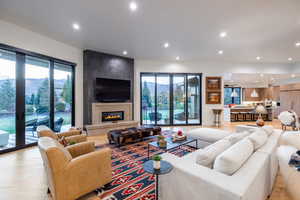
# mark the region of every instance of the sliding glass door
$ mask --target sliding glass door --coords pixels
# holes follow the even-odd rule
[[[16,150],[25,147],[35,145],[38,139],[36,130],[38,126],[43,125],[48,127],[57,132],[69,129],[74,123],[74,70],[75,64],[24,50],[0,44],[0,153]]]
[[[201,74],[183,74],[161,73],[141,73],[141,120],[142,124],[172,125],[182,125],[193,124],[197,125],[201,124]]]
[[[173,113],[174,111],[173,119],[173,123],[176,124],[186,124],[186,76],[184,75],[174,75],[173,78]]]
[[[141,89],[142,93],[141,97],[141,101],[142,119],[142,123],[145,124],[155,124],[156,119],[155,121],[156,116],[155,107],[156,102],[155,101],[155,85],[156,79],[154,75],[148,74],[146,75],[141,77],[141,85],[142,85]]]
[[[50,63],[49,61],[29,56],[26,56],[25,71],[25,118],[26,144],[37,142],[37,138],[36,127],[40,125],[44,125],[50,127],[50,94],[49,75],[49,71]]]
[[[6,51],[0,49],[0,150],[2,150],[10,148],[14,148],[16,145],[16,55],[14,52]]]
[[[201,100],[201,93],[200,95],[201,87],[200,89],[201,81],[201,77],[196,75],[188,75],[187,78],[187,85],[188,83],[187,90],[187,94],[188,114],[188,123],[191,124],[199,124],[200,122],[200,115],[201,115],[200,111],[201,105],[200,106]]]
[[[72,95],[73,97],[72,78],[72,70],[69,66],[56,63],[55,62],[54,69],[54,105],[55,109],[54,116],[54,129],[56,132],[60,132],[61,130],[65,131],[71,127],[72,125],[72,118],[73,100]]]
[[[157,75],[156,80],[157,93],[156,97],[157,111],[157,118],[156,120],[157,124],[161,124],[162,125],[166,124],[170,124],[170,75],[166,75],[160,74],[161,75]]]

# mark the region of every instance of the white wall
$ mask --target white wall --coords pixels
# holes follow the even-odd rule
[[[135,116],[135,120],[140,120],[140,72],[161,72],[184,73],[203,73],[202,80],[202,125],[212,125],[214,116],[212,112],[212,108],[223,108],[223,97],[222,100],[222,104],[216,105],[211,105],[205,104],[205,76],[222,76],[226,73],[232,72],[233,73],[269,73],[276,74],[289,73],[291,70],[291,66],[287,64],[261,64],[253,63],[255,64],[247,63],[243,64],[239,63],[207,62],[196,61],[194,62],[173,62],[159,61],[139,60],[135,60],[135,104],[134,108]],[[223,89],[222,91],[222,97],[223,95]]]
[[[57,58],[76,63],[77,64],[75,78],[76,83],[75,88],[75,105],[76,111],[75,115],[76,121],[76,126],[82,126],[83,120],[83,100],[82,95],[83,87],[83,50],[70,46],[47,37],[12,24],[0,20],[0,43],[9,45],[34,52]]]

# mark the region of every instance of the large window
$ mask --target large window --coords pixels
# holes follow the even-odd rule
[[[36,144],[38,138],[36,130],[38,125],[44,125],[49,127],[56,132],[67,129],[74,124],[74,91],[74,70],[75,64],[46,56],[4,45],[0,45],[0,138],[0,153],[17,149]]]
[[[141,73],[141,120],[142,124],[174,125],[197,124],[201,124],[201,74],[182,74],[160,73]]]
[[[237,87],[225,87],[224,90],[224,103],[225,105],[232,104],[241,104],[241,88]]]

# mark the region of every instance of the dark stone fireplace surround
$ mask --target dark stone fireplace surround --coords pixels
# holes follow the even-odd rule
[[[134,59],[125,57],[108,54],[94,51],[90,50],[84,50],[83,55],[83,106],[84,104],[83,111],[83,120],[85,125],[92,124],[92,104],[99,102],[95,98],[94,91],[95,93],[95,84],[96,78],[105,78],[127,80],[131,80],[131,96],[130,101],[133,105],[134,81]],[[133,119],[133,109],[131,118]],[[132,109],[134,107],[132,104]]]

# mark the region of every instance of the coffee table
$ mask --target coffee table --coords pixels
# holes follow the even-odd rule
[[[148,160],[150,156],[150,147],[158,148],[159,149],[165,151],[163,152],[167,152],[174,149],[179,148],[184,145],[186,145],[195,142],[196,146],[196,149],[198,149],[198,143],[197,139],[187,138],[186,140],[175,142],[172,141],[172,137],[168,137],[165,139],[167,143],[166,147],[162,148],[158,146],[160,145],[156,141],[149,143],[148,144]]]

